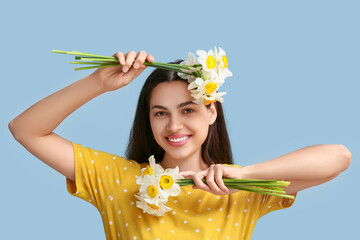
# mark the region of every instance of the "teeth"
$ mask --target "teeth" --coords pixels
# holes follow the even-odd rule
[[[168,141],[175,142],[180,142],[185,140],[190,137],[188,136],[184,136],[186,137],[171,139],[172,138],[167,138],[170,140]]]

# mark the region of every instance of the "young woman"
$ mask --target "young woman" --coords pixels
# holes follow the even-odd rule
[[[15,139],[35,156],[65,176],[69,193],[93,204],[98,210],[102,218],[107,239],[250,239],[257,220],[262,216],[272,211],[290,207],[294,201],[290,199],[228,189],[221,178],[275,179],[290,181],[291,185],[285,189],[287,194],[291,194],[296,197],[298,191],[329,181],[348,168],[351,161],[351,152],[342,144],[319,145],[309,146],[262,163],[243,167],[232,164],[231,150],[221,105],[218,101],[207,105],[195,104],[187,88],[188,83],[174,72],[156,69],[147,79],[140,94],[133,127],[130,136],[126,159],[117,155],[91,149],[64,139],[53,131],[67,116],[87,102],[103,93],[124,87],[137,77],[145,68],[144,61],[154,62],[154,57],[143,51],[136,53],[131,51],[125,54],[119,52],[115,54],[123,66],[102,68],[97,70],[88,76],[56,92],[38,102],[22,113],[9,123],[9,128]],[[158,163],[165,168],[179,167],[181,173],[184,177],[193,178],[196,186],[182,186],[180,195],[169,198],[167,204],[172,210],[161,217],[149,215],[137,208],[135,195],[139,190],[135,177],[141,175],[141,169],[147,166],[149,155],[154,155]],[[201,181],[206,178],[206,184]]]

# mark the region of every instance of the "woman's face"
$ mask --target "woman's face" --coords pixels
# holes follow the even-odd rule
[[[164,82],[157,85],[152,91],[150,102],[150,122],[153,134],[156,141],[164,150],[166,155],[173,159],[182,159],[192,157],[201,157],[201,146],[207,137],[209,125],[214,124],[217,114],[213,103],[209,109],[203,104],[199,105],[194,103],[189,90],[187,89],[188,83],[181,81],[175,81],[171,82]]]

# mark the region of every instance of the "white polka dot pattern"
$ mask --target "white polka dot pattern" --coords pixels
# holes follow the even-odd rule
[[[258,195],[241,191],[230,195],[216,195],[203,191],[193,190],[191,185],[181,187],[182,193],[175,198],[169,197],[168,206],[173,209],[162,217],[154,217],[149,215],[136,207],[136,198],[132,195],[139,190],[135,183],[136,177],[141,175],[141,169],[144,165],[140,165],[134,161],[128,161],[121,157],[99,151],[95,151],[84,148],[74,146],[76,170],[75,176],[78,180],[78,186],[72,185],[73,194],[96,206],[99,210],[107,233],[112,234],[106,239],[175,239],[180,235],[179,239],[235,239],[250,240],[252,231],[259,217],[261,208],[262,214],[285,208],[282,203],[288,207],[290,201],[286,201],[281,198]],[[234,237],[243,235],[240,239]]]

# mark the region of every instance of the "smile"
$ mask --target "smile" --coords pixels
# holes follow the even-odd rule
[[[169,137],[165,137],[165,138],[170,145],[175,146],[181,146],[185,144],[189,141],[191,136],[184,136],[180,137],[175,137],[171,138]]]
[[[189,138],[189,136],[184,136],[186,137],[178,138],[173,138],[175,139],[168,138],[169,141],[174,142],[180,142],[185,140]]]

